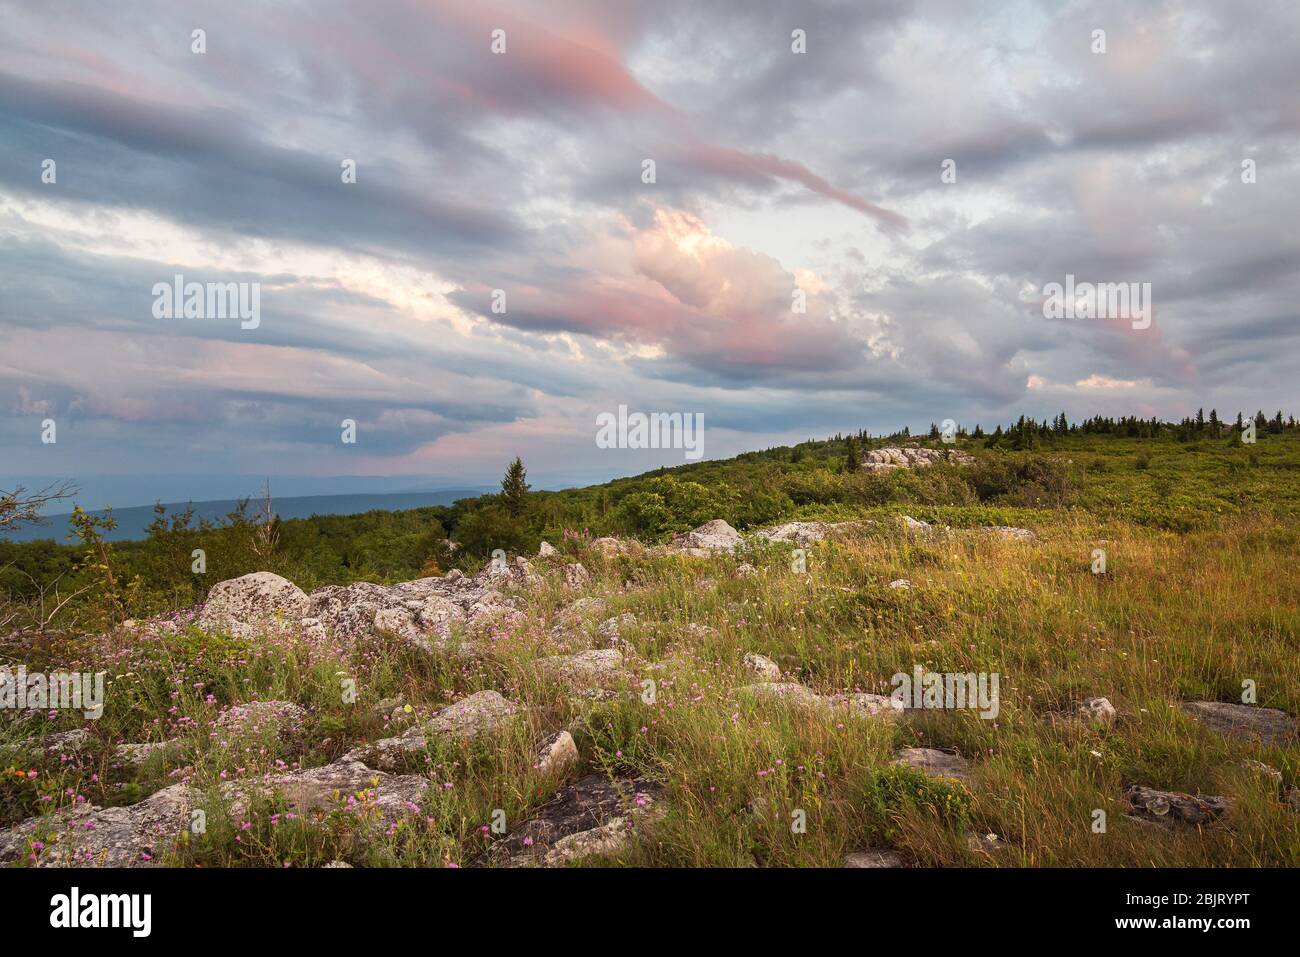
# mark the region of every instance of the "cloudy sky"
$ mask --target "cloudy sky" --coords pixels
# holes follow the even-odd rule
[[[517,453],[542,487],[635,473],[683,454],[596,448],[596,414],[617,409],[704,413],[706,458],[857,428],[885,432],[951,418],[966,425],[1058,413],[1180,417],[1203,405],[1227,412],[1300,408],[1300,6],[1293,2],[777,2],[773,0],[440,0],[175,4],[0,1],[0,484],[72,475],[120,505],[243,493],[249,476],[281,477],[293,492],[327,489],[327,476],[387,476],[374,489],[491,482]],[[1043,318],[1042,288],[1070,274],[1080,282],[1151,282],[1153,324]],[[180,273],[187,281],[260,283],[260,320],[155,318],[153,286]],[[356,420],[356,444],[340,441],[342,419]],[[41,443],[43,420],[57,422],[57,442]]]

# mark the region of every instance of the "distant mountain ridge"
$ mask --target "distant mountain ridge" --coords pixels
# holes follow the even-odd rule
[[[273,499],[273,509],[281,520],[305,518],[315,515],[349,515],[375,510],[400,511],[439,505],[449,505],[459,499],[479,496],[491,490],[483,488],[454,488],[423,492],[336,494],[286,497]],[[136,506],[111,510],[118,527],[104,537],[112,542],[146,538],[147,527],[154,517],[154,506]],[[26,526],[0,534],[0,539],[17,542],[51,539],[65,544],[69,532],[68,515],[51,515],[43,525]],[[166,503],[168,515],[177,514],[193,504],[195,521],[202,518],[218,522],[237,507],[238,499],[222,499],[191,503]],[[249,513],[253,513],[258,502],[250,500]],[[104,515],[104,511],[94,511],[94,515]]]

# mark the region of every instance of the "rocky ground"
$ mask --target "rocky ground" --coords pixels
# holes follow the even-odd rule
[[[493,564],[472,577],[458,572],[391,585],[362,583],[307,592],[267,571],[220,583],[192,613],[135,623],[101,639],[99,663],[115,674],[109,694],[131,698],[116,726],[146,733],[138,740],[109,740],[96,722],[11,720],[0,761],[31,782],[74,773],[78,784],[41,797],[41,810],[0,830],[0,862],[41,866],[148,866],[194,862],[198,850],[223,847],[214,864],[260,860],[248,848],[310,866],[376,863],[357,848],[370,836],[392,850],[387,862],[487,866],[556,866],[587,862],[655,863],[655,849],[687,832],[705,804],[739,800],[717,794],[731,772],[784,782],[780,790],[748,797],[730,812],[747,818],[743,842],[706,851],[719,863],[761,862],[764,841],[798,841],[825,802],[861,801],[823,834],[813,863],[889,868],[914,863],[1036,863],[1042,834],[981,826],[976,810],[982,790],[1006,788],[1007,759],[981,769],[998,750],[997,731],[969,715],[918,713],[889,698],[887,667],[866,684],[828,681],[827,656],[781,608],[754,604],[754,589],[780,578],[796,590],[817,587],[819,602],[875,601],[893,617],[930,602],[926,557],[948,552],[986,556],[1037,547],[1038,535],[1023,528],[945,529],[903,516],[895,522],[790,522],[745,536],[716,520],[656,548],[613,538]],[[1204,733],[1272,760],[1233,758],[1242,777],[1264,783],[1244,799],[1294,814],[1300,807],[1294,764],[1297,722],[1279,708],[1167,696],[1165,706],[1183,717],[1179,733]],[[1122,775],[1102,776],[1110,793],[1081,800],[1074,825],[1086,836],[1096,807],[1137,847],[1151,829],[1185,837],[1221,828],[1242,797],[1170,790],[1177,775],[1147,763],[1147,780],[1132,780],[1137,761]],[[1149,716],[1152,700],[1132,692],[1128,709],[1111,702],[1115,691],[1095,681],[1043,707],[1019,697],[1014,673],[1025,661],[1004,651],[1010,697],[1002,721],[1009,727],[1031,720],[1052,761],[1085,763]],[[215,655],[216,640],[233,642],[220,666],[186,686],[191,662],[170,661],[171,691],[130,689],[146,653]],[[819,581],[792,566],[792,549],[837,561],[883,541],[895,557],[867,577],[857,564]],[[909,672],[947,638],[938,629],[917,638],[891,671]],[[776,615],[795,640],[753,639],[749,618]],[[728,594],[726,615],[693,613],[693,591]],[[451,803],[457,788],[475,789],[477,806]],[[258,683],[300,695],[249,697]],[[1276,841],[1293,842],[1297,825],[1283,819]],[[917,621],[942,621],[947,596]],[[950,843],[927,857],[926,844],[938,832]],[[960,732],[936,730],[936,720],[964,723]],[[850,780],[858,799],[834,789]],[[708,717],[681,724],[692,709]],[[381,699],[375,689],[406,688]]]

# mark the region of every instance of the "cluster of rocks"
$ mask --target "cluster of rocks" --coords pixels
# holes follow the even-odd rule
[[[455,636],[517,626],[523,621],[523,604],[515,591],[539,580],[530,562],[520,559],[494,562],[472,578],[458,571],[390,586],[367,583],[326,587],[308,594],[281,577],[265,571],[218,584],[194,620],[197,626],[249,638],[281,633],[350,642],[381,635],[427,651],[443,651]],[[257,798],[278,794],[298,813],[332,810],[351,795],[387,822],[408,814],[430,784],[424,775],[412,772],[437,748],[501,734],[518,721],[521,708],[496,691],[484,689],[417,720],[404,709],[400,733],[356,747],[331,764],[263,779],[222,782],[219,794],[238,816]],[[190,828],[192,812],[204,806],[207,796],[189,784],[175,784],[129,807],[101,807],[83,803],[0,831],[0,863],[25,855],[32,840],[46,845],[36,861],[41,865],[143,866],[160,857]],[[487,863],[551,866],[622,849],[632,834],[663,814],[663,788],[648,779],[608,779],[594,774],[579,778],[489,848]],[[538,658],[535,671],[560,692],[583,699],[634,690],[633,638],[641,625],[630,612],[610,617],[605,599],[583,596],[557,614],[550,638],[565,653]],[[751,681],[737,690],[751,700],[837,718],[888,721],[904,716],[903,703],[876,694],[822,694],[785,676],[777,662],[751,651],[742,660]],[[1296,720],[1279,710],[1220,702],[1194,701],[1177,704],[1187,716],[1216,732],[1258,745],[1289,745],[1297,740]],[[1206,826],[1231,809],[1230,798],[1158,790],[1135,783],[1124,792],[1129,819],[1143,824]],[[225,710],[211,729],[218,743],[254,736],[292,742],[301,737],[309,715],[290,701],[254,701]],[[730,554],[743,548],[746,540],[725,521],[716,520],[674,538],[663,550],[693,555]],[[971,766],[960,754],[931,748],[905,748],[893,760],[938,778],[969,783]],[[577,746],[569,731],[556,731],[537,744],[533,767],[557,781],[580,764]],[[803,547],[864,524],[857,523],[790,522],[757,531],[758,538]],[[1109,699],[1094,696],[1061,717],[1095,729],[1109,728],[1118,717]],[[175,740],[117,745],[114,758],[122,764],[137,765],[181,744]],[[51,755],[75,753],[94,741],[86,729],[45,737],[40,747]],[[561,568],[565,583],[577,588],[591,579],[583,565],[564,562],[545,542],[537,560]],[[900,866],[896,852],[871,847],[850,856],[849,867]],[[901,449],[904,462],[880,462],[891,467],[934,464],[934,450]],[[969,835],[971,851],[992,853],[1007,846],[995,835]],[[640,545],[602,538],[590,546],[600,554],[621,554]],[[1026,529],[994,527],[983,531],[1016,540],[1034,539]],[[899,521],[909,532],[929,533],[931,525],[903,515]],[[687,637],[698,642],[716,633],[704,626],[691,626]],[[1280,786],[1281,773],[1254,762]],[[889,587],[905,590],[912,583],[898,578]],[[1300,791],[1287,797],[1300,810]]]
[[[489,851],[489,861],[500,866],[561,866],[582,858],[616,853],[627,846],[635,830],[660,818],[664,814],[662,785],[645,779],[613,779],[592,773],[563,789]]]
[[[195,826],[196,812],[204,811],[208,802],[203,792],[187,784],[177,784],[156,792],[137,804],[121,807],[101,807],[87,803],[71,805],[52,816],[32,818],[0,833],[0,863],[21,859],[33,842],[44,846],[37,858],[37,866],[149,867]],[[364,794],[364,802],[387,820],[397,820],[408,804],[419,800],[428,786],[427,778],[415,775],[394,777],[345,758],[326,766],[290,773],[270,782],[254,781],[225,782],[220,786],[220,796],[237,818],[246,812],[252,800],[278,793],[294,813],[303,814],[336,806],[340,796]]]
[[[454,569],[442,577],[424,578],[389,586],[360,582],[344,586],[326,586],[308,595],[288,580],[269,572],[257,572],[214,585],[195,622],[203,630],[227,630],[234,636],[251,638],[271,633],[291,633],[351,642],[371,635],[388,634],[423,650],[445,649],[456,629],[469,633],[518,625],[524,618],[518,599],[502,589],[529,582],[533,572],[522,558],[513,563],[491,563],[479,576],[469,577]]]
[[[865,455],[861,466],[861,470],[873,473],[881,473],[900,468],[920,468],[942,463],[966,466],[975,463],[974,457],[962,451],[955,449],[942,450],[925,448],[914,445],[901,447],[889,447],[868,451]]]
[[[436,741],[461,742],[499,733],[519,714],[517,707],[490,689],[468,696],[398,736],[357,748],[331,764],[264,779],[223,782],[218,794],[236,820],[245,815],[254,800],[278,795],[292,812],[303,815],[346,807],[375,815],[378,825],[387,826],[410,814],[430,785],[423,774],[400,773]],[[0,832],[0,863],[14,862],[38,847],[36,866],[148,867],[157,863],[193,825],[195,812],[205,810],[208,795],[188,784],[175,784],[127,807],[103,807],[85,803],[71,805],[50,816],[32,818]],[[590,854],[611,853],[624,847],[634,826],[660,816],[661,786],[647,780],[612,780],[600,775],[588,775],[561,791],[491,849],[489,863],[556,866]],[[580,762],[575,740],[567,730],[547,736],[536,748],[534,767],[546,777],[561,778]],[[253,727],[287,718],[290,729],[296,716],[285,709],[286,702],[253,702],[225,712],[231,727]]]

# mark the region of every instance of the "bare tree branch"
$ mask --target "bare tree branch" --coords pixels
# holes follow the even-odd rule
[[[69,498],[76,494],[78,489],[71,481],[53,484],[39,491],[29,493],[27,489],[21,485],[8,492],[0,490],[0,532],[16,528],[24,524],[45,524],[40,513],[51,503]]]

